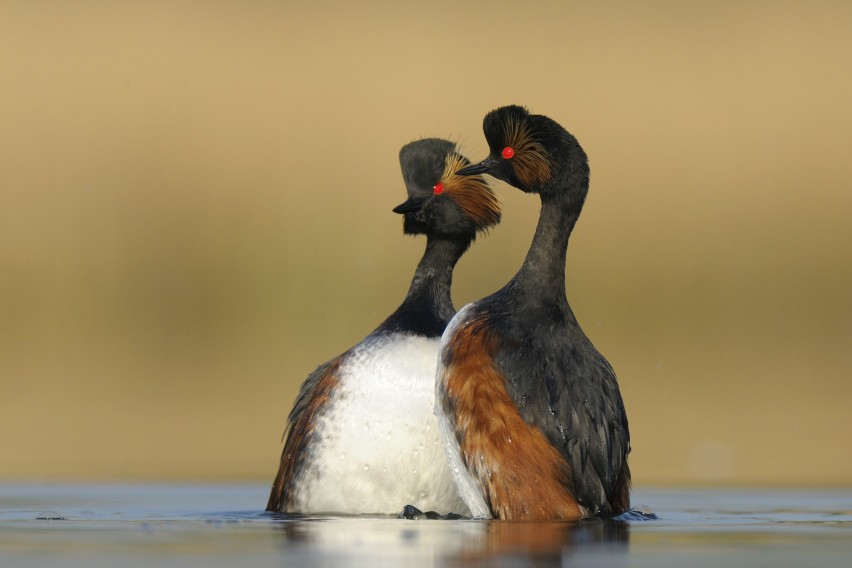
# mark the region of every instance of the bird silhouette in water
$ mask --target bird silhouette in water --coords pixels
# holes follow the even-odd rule
[[[435,377],[440,336],[455,312],[450,295],[453,268],[478,234],[500,221],[499,203],[482,176],[459,176],[454,172],[470,163],[449,140],[423,139],[408,144],[400,150],[400,164],[409,199],[393,210],[403,216],[405,234],[426,236],[426,248],[402,305],[360,343],[317,368],[304,382],[289,417],[286,440],[267,506],[268,511],[311,513],[397,513],[405,503],[424,509],[469,514],[459,496],[441,444],[434,409]]]
[[[491,153],[484,161],[458,170],[457,175],[489,174],[525,192],[540,194],[541,208],[537,229],[525,260],[516,275],[497,293],[465,306],[451,321],[442,337],[436,389],[436,409],[447,454],[462,497],[475,517],[507,519],[578,519],[593,516],[615,516],[629,509],[630,477],[627,456],[630,451],[628,421],[614,371],[583,332],[568,303],[565,288],[565,265],[568,242],[590,187],[587,156],[573,135],[547,116],[530,114],[525,108],[512,105],[487,113],[482,127]]]

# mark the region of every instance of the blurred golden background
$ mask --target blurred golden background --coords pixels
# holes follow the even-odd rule
[[[424,136],[453,137],[474,161],[486,155],[480,120],[489,109],[516,102],[555,119],[576,135],[590,156],[593,185],[569,250],[567,282],[570,300],[583,327],[618,372],[632,427],[635,484],[850,484],[852,380],[852,159],[852,2],[495,2],[98,2],[4,1],[0,6],[0,478],[8,480],[270,480],[276,472],[282,429],[300,382],[315,366],[357,342],[400,303],[425,242],[401,235],[401,219],[390,210],[406,198],[396,155],[403,143]],[[538,200],[495,182],[504,204],[504,223],[474,245],[455,271],[456,308],[501,287],[519,266],[535,228]]]

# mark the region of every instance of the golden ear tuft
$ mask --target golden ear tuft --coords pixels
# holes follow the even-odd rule
[[[513,169],[517,178],[528,187],[543,186],[551,177],[551,165],[549,157],[542,144],[532,136],[527,121],[511,117],[504,124],[504,139],[507,145],[514,150],[514,154],[511,158]]]
[[[468,217],[472,220],[478,231],[486,229],[498,223],[501,215],[499,200],[485,180],[482,175],[459,176],[454,173],[469,164],[469,160],[456,153],[452,153],[447,158],[444,172],[441,179],[445,194],[457,204]]]

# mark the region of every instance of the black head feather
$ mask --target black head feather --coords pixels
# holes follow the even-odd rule
[[[582,194],[573,197],[580,197],[582,202],[588,189],[589,168],[586,154],[574,136],[547,116],[531,114],[526,108],[516,105],[509,105],[493,110],[486,115],[483,121],[483,130],[490,149],[488,173],[528,193],[553,194],[564,192],[567,187]],[[511,152],[507,153],[507,148],[511,148]]]
[[[499,222],[500,212],[498,200],[482,176],[456,176],[455,171],[470,162],[457,151],[455,144],[446,140],[431,138],[411,142],[400,150],[400,163],[409,198],[406,202],[393,210],[404,215],[404,230],[406,234],[422,234],[461,238],[472,240],[478,231],[483,231]]]

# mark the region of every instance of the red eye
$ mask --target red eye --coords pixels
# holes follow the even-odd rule
[[[433,193],[436,195],[441,195],[444,191],[444,186],[442,182],[439,182],[433,186]]]
[[[502,157],[505,159],[511,159],[515,154],[515,153],[514,149],[508,146],[502,150]]]

